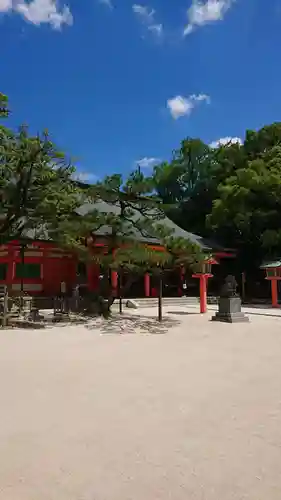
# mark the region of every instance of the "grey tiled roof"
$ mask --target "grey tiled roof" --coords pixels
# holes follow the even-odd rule
[[[260,267],[261,269],[274,268],[281,267],[281,259],[279,259],[277,260],[263,263]]]
[[[173,237],[181,237],[199,245],[203,251],[209,251],[214,250],[221,251],[225,249],[217,243],[208,239],[206,239],[196,234],[186,231],[175,224],[172,220],[165,216],[157,222],[170,230],[171,229]],[[94,209],[96,209],[104,213],[109,213],[120,214],[120,208],[115,205],[102,201],[92,204],[83,205],[79,210],[79,214],[83,215]],[[143,235],[134,227],[134,235],[137,240],[140,241],[157,244],[161,243],[158,238],[151,234]],[[108,226],[104,226],[94,233],[99,236],[105,236],[111,234],[111,228]],[[139,215],[136,211],[136,218],[139,218]]]

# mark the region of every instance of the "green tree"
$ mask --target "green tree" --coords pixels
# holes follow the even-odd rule
[[[198,139],[186,139],[181,144],[181,148],[175,152],[172,161],[155,167],[154,172],[154,182],[159,196],[167,206],[167,213],[174,221],[186,230],[208,237],[213,230],[206,223],[206,218],[212,211],[213,201],[218,198],[218,186],[237,169],[244,167],[246,162],[244,150],[240,145],[231,143],[215,148],[211,148]]]
[[[180,149],[173,152],[173,156],[170,163],[166,162],[156,166],[154,169],[154,179],[157,191],[163,202],[168,204],[179,203],[188,199],[197,192],[200,184],[205,177],[209,162],[210,150],[201,140],[188,138],[182,141]]]
[[[248,160],[253,160],[263,156],[267,152],[272,148],[276,146],[281,144],[281,122],[276,122],[272,124],[267,126],[257,131],[248,130],[246,133],[246,136],[244,144],[244,149]]]
[[[205,221],[206,215],[210,213],[216,185],[216,176],[218,168],[215,159],[214,151],[200,140],[187,138],[186,140],[182,141],[180,149],[175,151],[171,162],[156,166],[154,170],[154,181],[157,192],[160,197],[167,206],[167,214],[179,225],[185,229],[202,235],[206,235],[207,229]]]
[[[280,172],[281,123],[274,123],[257,131],[246,131],[244,144],[224,144],[216,148],[210,148],[202,143],[188,139],[182,143],[182,147],[174,154],[171,162],[155,167],[154,180],[157,192],[164,202],[171,205],[168,212],[172,219],[185,229],[205,236],[211,236],[223,245],[237,249],[237,271],[247,271],[255,273],[262,260],[269,256],[281,256],[281,238],[280,223],[281,217]]]
[[[108,312],[115,298],[109,280],[109,271],[113,269],[125,269],[143,273],[145,269],[157,271],[172,262],[189,255],[190,265],[196,265],[201,259],[199,248],[185,241],[176,241],[171,233],[161,223],[163,215],[153,188],[152,179],[144,177],[140,170],[132,173],[125,182],[120,174],[109,177],[93,186],[86,186],[74,181],[74,168],[52,142],[47,133],[34,137],[29,135],[26,127],[21,127],[17,133],[1,126],[0,131],[0,244],[13,240],[24,242],[28,239],[50,239],[79,254],[81,259],[90,260],[98,260],[106,272],[97,295],[102,313]],[[99,255],[91,254],[85,244],[89,236],[97,234],[102,231],[107,237],[106,252]],[[156,252],[149,249],[145,243],[148,237],[166,244],[166,251]]]
[[[237,169],[228,177],[218,185],[218,196],[213,202],[213,209],[208,217],[208,221],[218,237],[239,250],[241,265],[249,269],[257,268],[266,256],[273,256],[281,253],[280,238],[281,192],[281,146],[277,145],[265,150],[263,154],[257,152],[257,158],[247,161]],[[254,155],[252,150],[250,156]]]
[[[0,245],[10,240],[23,238],[29,235],[35,238],[42,238],[47,237],[55,239],[61,223],[67,218],[69,219],[79,205],[79,190],[72,180],[74,169],[66,160],[64,155],[58,151],[56,147],[49,138],[47,133],[34,137],[29,135],[27,128],[23,127],[16,133],[4,127],[0,127]]]
[[[110,309],[116,297],[115,291],[110,284],[110,271],[115,270],[121,275],[125,272],[130,272],[130,278],[127,282],[127,289],[131,286],[134,279],[147,272],[160,276],[164,268],[179,266],[183,264],[198,270],[204,258],[198,246],[182,238],[175,238],[172,231],[165,226],[165,217],[158,199],[154,193],[152,179],[144,177],[140,170],[135,170],[125,182],[121,175],[108,176],[102,181],[87,189],[86,196],[88,203],[80,207],[78,216],[75,222],[65,220],[61,227],[62,233],[68,236],[70,245],[87,258],[103,266],[103,273],[99,288],[94,295],[93,299],[99,306],[99,312],[106,316],[110,313]],[[106,235],[106,244],[102,251],[98,253],[85,252],[82,239],[77,239],[78,232],[85,240],[90,234],[95,238]],[[165,248],[158,251],[150,248],[147,242],[162,244]],[[123,288],[122,293],[126,293]]]
[[[8,99],[6,95],[0,92],[0,118],[8,116],[9,111],[8,110]]]

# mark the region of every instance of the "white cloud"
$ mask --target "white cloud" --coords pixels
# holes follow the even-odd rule
[[[184,36],[188,35],[193,31],[195,27],[200,27],[208,23],[219,21],[223,20],[225,14],[230,8],[234,1],[235,0],[205,0],[205,2],[198,0],[192,0],[192,6],[187,10],[188,20],[188,24],[184,30]]]
[[[68,6],[64,5],[60,8],[56,0],[33,0],[28,3],[23,0],[18,1],[14,8],[16,11],[24,17],[24,19],[36,25],[47,23],[51,25],[53,29],[60,30],[63,24],[72,25],[73,23],[73,17],[70,10]]]
[[[3,12],[7,12],[12,9],[12,0],[0,0],[0,12],[5,13]]]
[[[135,166],[139,166],[141,168],[150,168],[159,163],[160,163],[161,160],[159,158],[149,157],[145,157],[135,162]]]
[[[190,115],[197,103],[205,101],[208,105],[210,102],[210,97],[205,94],[197,94],[199,95],[192,94],[191,96],[185,97],[179,95],[175,97],[168,100],[167,102],[167,106],[173,118],[177,119],[181,117]]]
[[[137,4],[133,4],[132,8],[134,13],[138,15],[145,23],[149,23],[154,20],[155,11],[154,9],[150,9],[146,6],[144,6]]]
[[[141,22],[150,32],[154,33],[157,37],[161,37],[163,33],[163,24],[155,22],[155,17],[156,11],[144,5],[137,4],[133,4],[132,9],[134,13],[138,16]]]
[[[99,0],[99,4],[100,3],[106,6],[111,9],[113,9],[113,4],[111,0]]]
[[[154,24],[149,26],[148,25],[148,30],[154,33],[158,36],[160,37],[163,33],[163,25],[161,24]]]
[[[224,137],[210,143],[209,146],[214,149],[217,148],[222,145],[226,145],[237,144],[242,145],[243,142],[241,138],[237,137]]]

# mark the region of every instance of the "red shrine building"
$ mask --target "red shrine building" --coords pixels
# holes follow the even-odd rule
[[[37,295],[46,297],[58,295],[61,291],[61,284],[64,283],[66,293],[71,293],[77,283],[91,291],[98,289],[101,270],[97,264],[93,263],[85,264],[80,262],[75,254],[59,248],[51,241],[35,241],[29,240],[22,246],[19,241],[12,241],[0,248],[0,284],[7,284],[10,294],[16,294],[23,291],[31,295]],[[223,260],[234,257],[233,251],[220,248],[216,243],[208,241],[201,237],[185,231],[177,226],[170,219],[166,218],[160,222],[174,231],[173,236],[187,239],[194,243],[197,243],[206,254],[206,261],[201,273],[193,274],[186,273],[184,269],[178,270],[168,270],[165,277],[163,295],[170,296],[182,296],[184,289],[183,284],[187,282],[192,295],[197,295],[200,290],[201,304],[201,312],[206,312],[207,302],[207,289],[209,280],[213,277],[212,267],[220,264]],[[144,297],[157,296],[157,284],[153,282],[153,278],[147,273],[133,284],[127,296],[136,297]],[[109,228],[104,227],[100,229],[88,239],[89,250],[93,252],[100,251],[102,247],[106,247]],[[155,251],[163,251],[164,249],[159,240],[151,235],[135,234],[137,240]],[[111,285],[117,294],[118,276],[116,271],[111,271]],[[106,212],[113,211],[112,207],[102,201],[100,209]]]

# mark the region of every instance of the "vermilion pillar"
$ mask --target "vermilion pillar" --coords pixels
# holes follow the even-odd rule
[[[207,279],[206,275],[202,275],[200,278],[200,313],[206,313],[207,311]]]
[[[266,279],[270,281],[271,281],[271,290],[272,308],[276,308],[280,307],[278,303],[278,283],[281,279],[281,266],[279,262],[275,263],[275,262],[267,264],[262,267],[265,269],[266,273]]]
[[[200,313],[206,313],[207,311],[207,287],[208,279],[213,277],[213,275],[212,274],[208,274],[200,273],[201,274],[197,274],[193,275],[193,278],[198,278],[200,281],[199,286],[200,284]]]
[[[117,293],[118,283],[118,275],[117,271],[111,271],[111,285],[113,292]]]
[[[150,297],[150,277],[149,273],[145,273],[144,278],[144,287],[145,297]]]
[[[271,279],[271,285],[272,303],[272,307],[276,308],[279,307],[278,300],[278,294],[277,283],[277,279]]]

